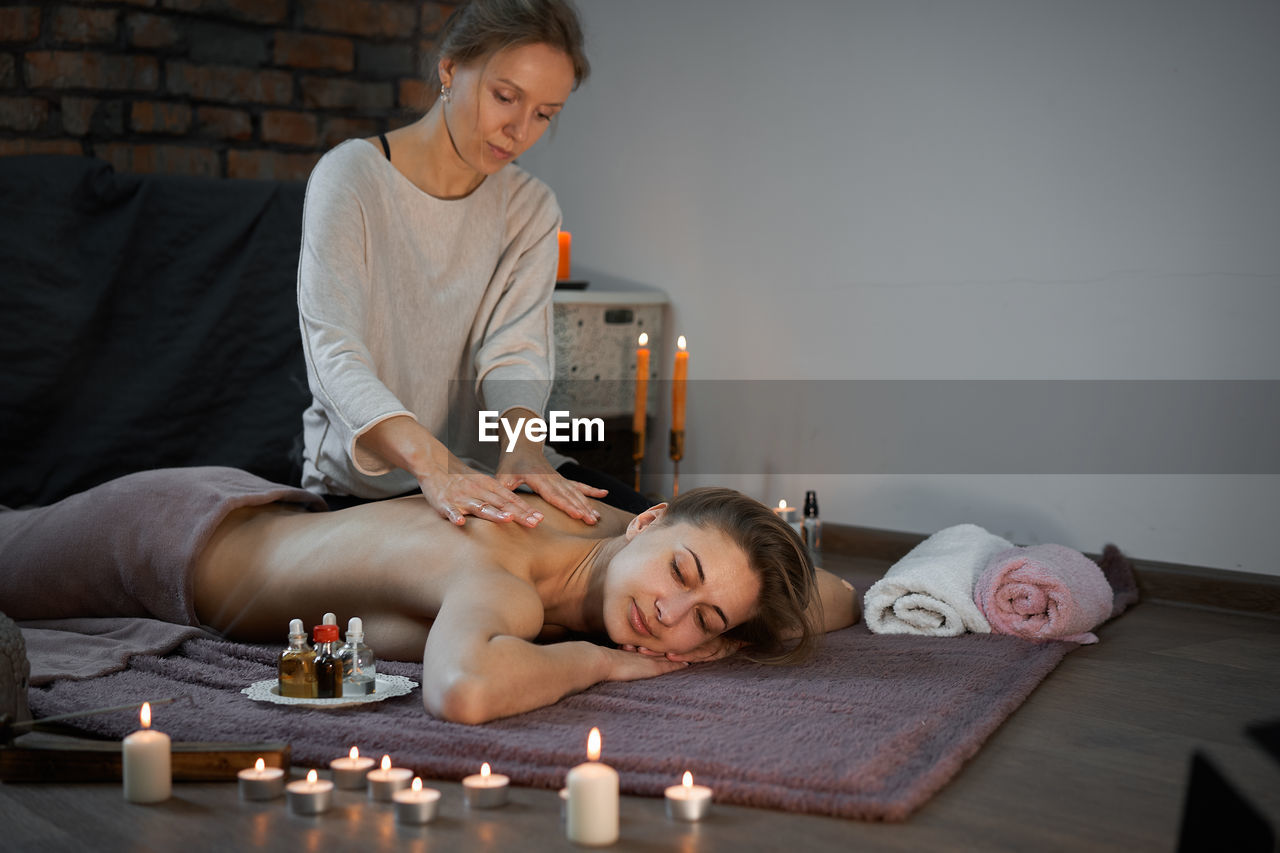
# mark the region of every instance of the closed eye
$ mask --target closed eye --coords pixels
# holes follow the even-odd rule
[[[686,586],[684,577],[678,566],[676,559],[673,557],[671,564],[672,573],[682,588]]]

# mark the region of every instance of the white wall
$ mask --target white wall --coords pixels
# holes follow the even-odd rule
[[[672,326],[691,340],[691,379],[1280,379],[1280,29],[1280,3],[1167,0],[874,0],[580,0],[594,72],[548,137],[521,161],[555,188],[574,238],[575,267],[662,288],[673,299]],[[1112,540],[1139,557],[1280,575],[1272,531],[1280,517],[1280,476],[1189,476],[788,474],[766,463],[732,483],[771,503],[816,487],[827,520],[927,533],[957,521],[973,521],[1021,542],[1053,541],[1091,551]],[[777,436],[753,436],[751,415],[713,411],[690,400],[689,461],[715,455],[718,435],[728,431],[770,447]],[[795,436],[833,427],[797,410]]]

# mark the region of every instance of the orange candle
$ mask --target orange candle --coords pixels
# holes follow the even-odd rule
[[[633,432],[638,435],[643,435],[645,431],[647,399],[647,388],[649,377],[650,352],[647,346],[648,340],[648,333],[641,333],[638,340],[638,348],[636,352],[635,393],[633,412]]]
[[[686,381],[687,377],[689,355],[686,348],[686,339],[683,335],[678,337],[678,351],[675,356],[673,383],[672,425],[673,431],[682,432],[685,428]]]
[[[566,231],[558,231],[558,238],[559,256],[558,260],[557,281],[563,281],[568,280],[570,276],[571,239],[571,233]]]

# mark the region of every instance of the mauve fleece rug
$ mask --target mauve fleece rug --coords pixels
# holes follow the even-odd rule
[[[182,695],[192,699],[155,708],[155,726],[180,741],[288,741],[296,765],[323,767],[354,745],[375,758],[389,752],[397,766],[409,766],[426,778],[460,779],[487,761],[522,787],[560,788],[567,770],[584,759],[586,735],[593,725],[602,729],[605,761],[618,769],[624,793],[657,796],[686,770],[714,788],[717,802],[869,820],[902,820],[945,784],[1076,644],[1032,641],[1005,635],[973,634],[947,638],[872,634],[860,625],[827,636],[817,659],[799,667],[771,667],[732,660],[700,665],[647,681],[602,684],[547,708],[481,726],[442,723],[422,709],[420,688],[403,697],[350,709],[316,710],[254,702],[239,692],[245,685],[274,676],[276,649],[207,639],[188,639],[175,655],[136,655],[124,671],[85,681],[61,680],[29,691],[35,717]],[[137,712],[119,712],[82,719],[76,725],[97,734],[120,737],[137,728]],[[421,666],[383,662],[382,671],[420,680]]]

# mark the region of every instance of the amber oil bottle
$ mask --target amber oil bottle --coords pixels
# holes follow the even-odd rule
[[[292,619],[289,628],[289,645],[280,654],[278,660],[278,691],[281,696],[296,698],[315,698],[317,694],[317,685],[315,664],[316,653],[308,644],[302,620]]]

